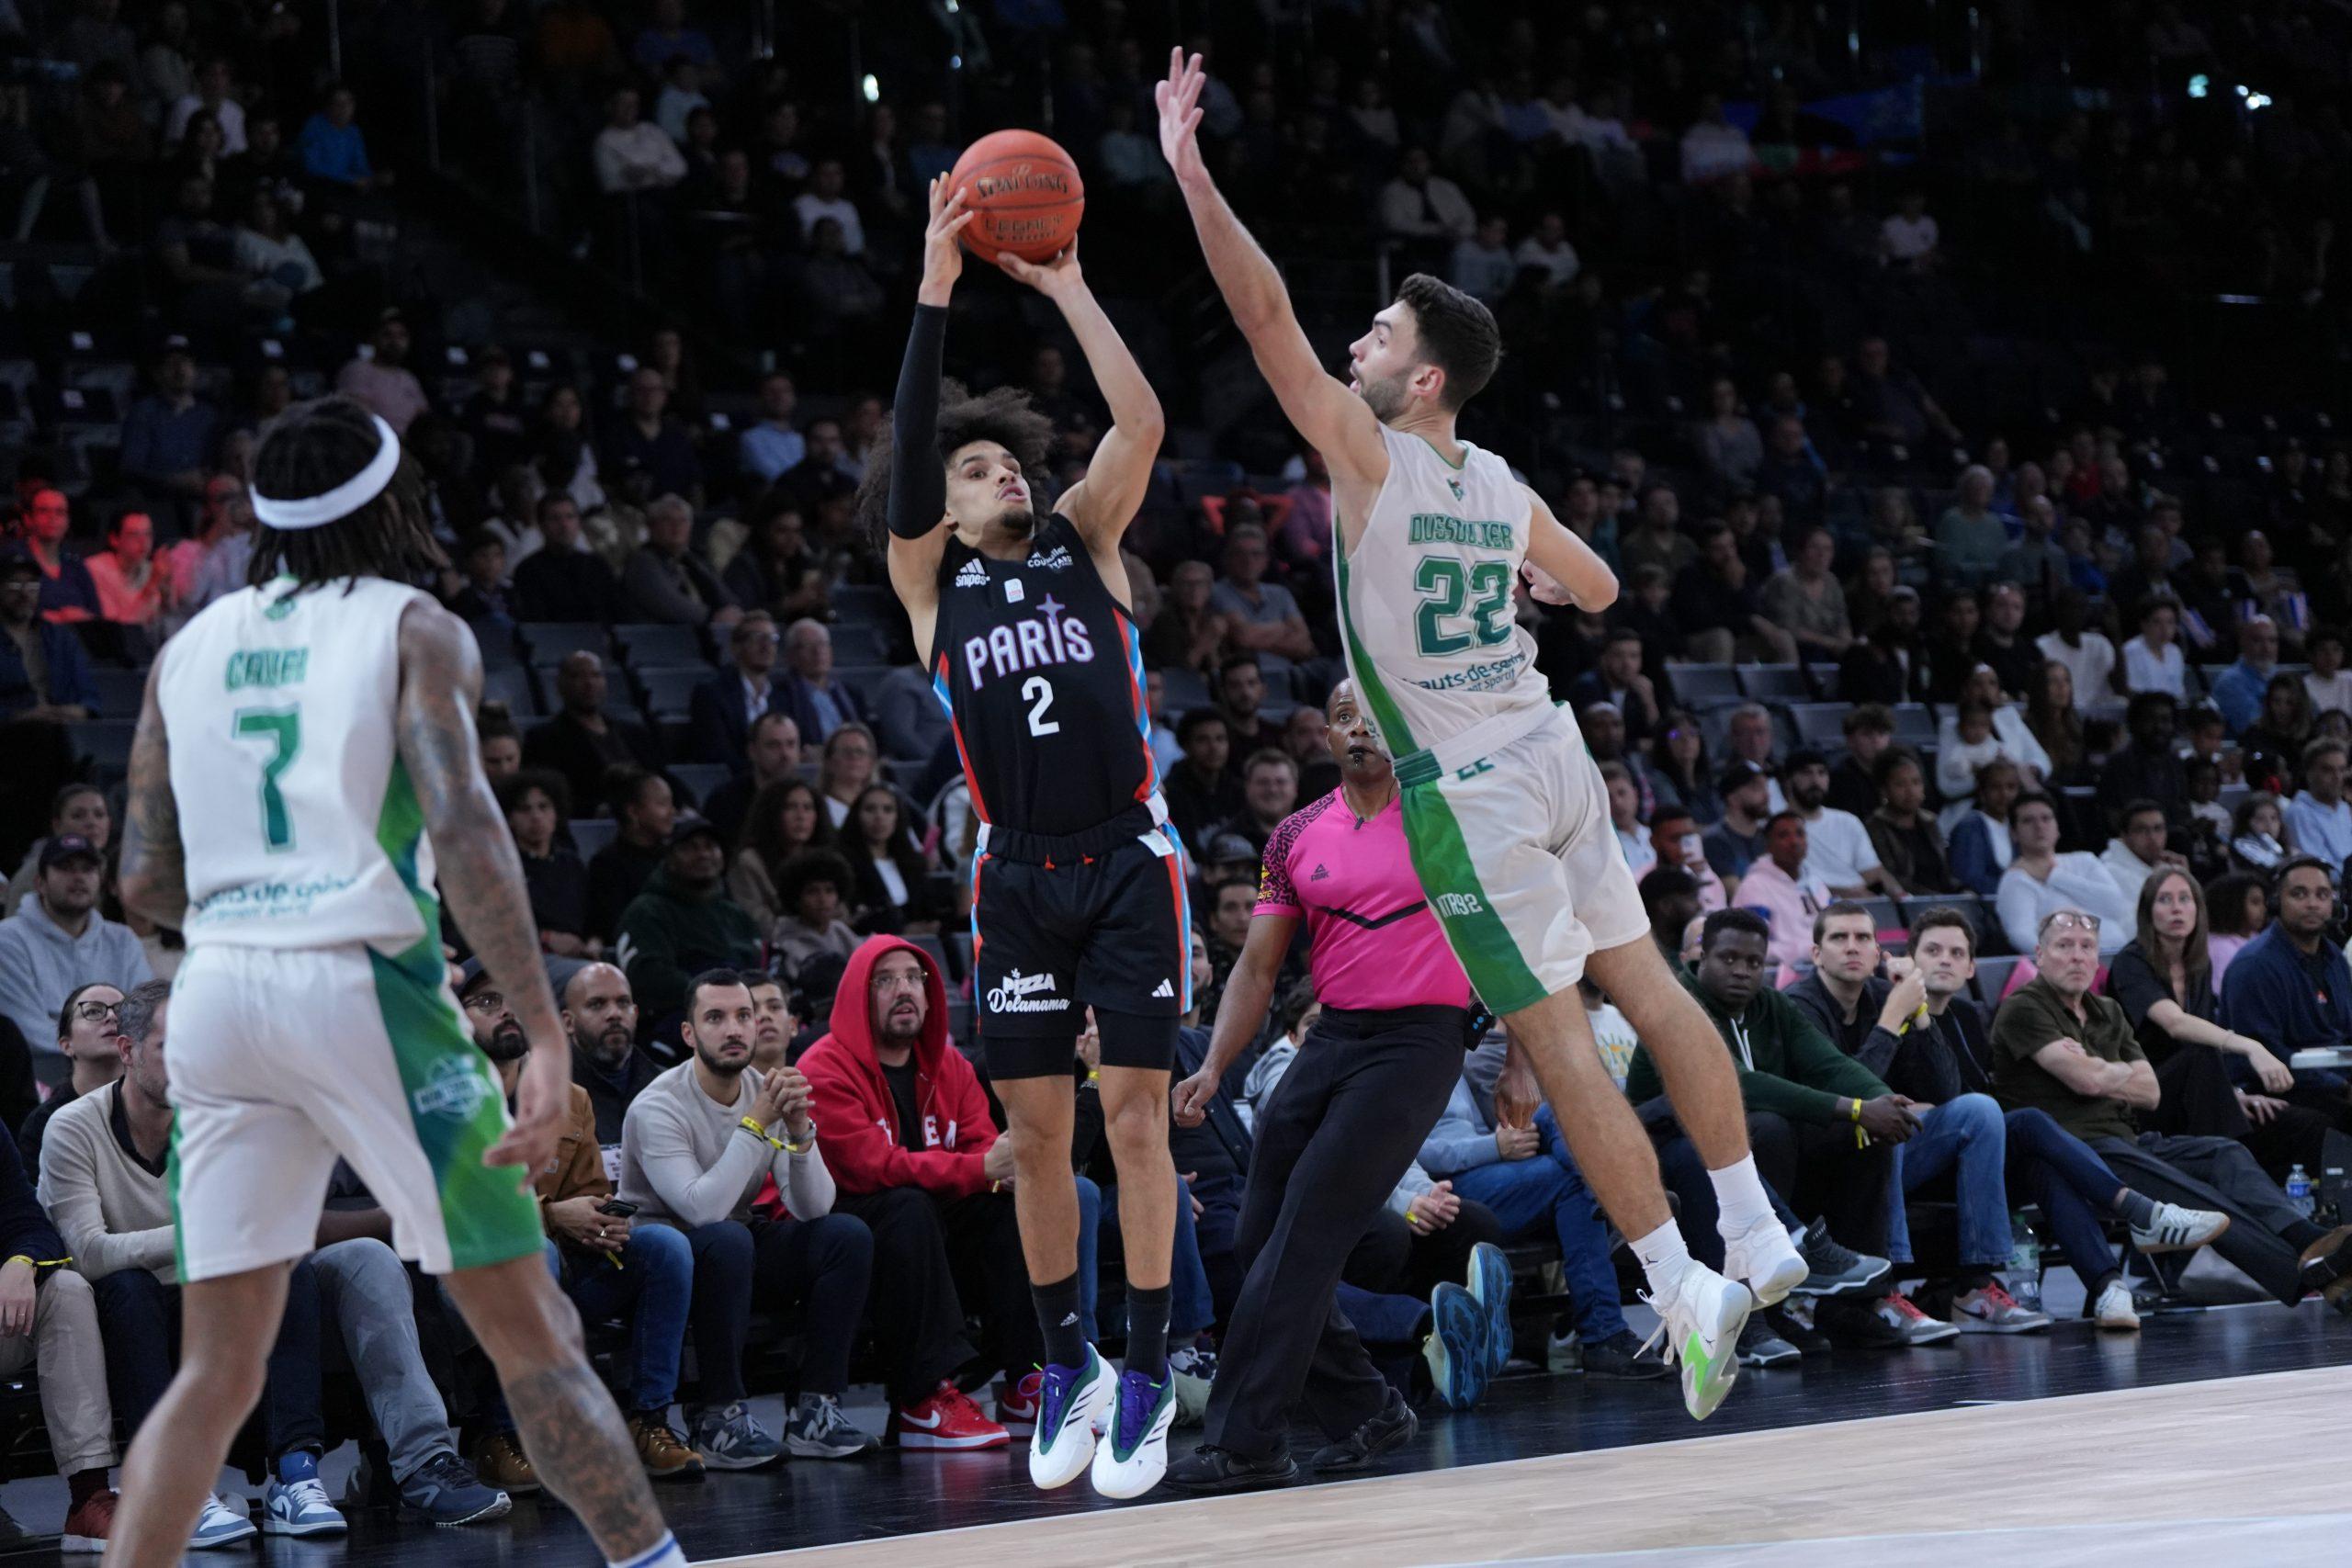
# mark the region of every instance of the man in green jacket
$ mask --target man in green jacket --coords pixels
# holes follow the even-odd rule
[[[718,967],[755,973],[763,968],[761,932],[752,916],[729,897],[724,886],[725,850],[716,828],[697,815],[683,814],[673,829],[663,863],[623,912],[615,956],[639,1004],[641,1041],[653,1041],[673,1050],[687,984],[695,975]]]
[[[1712,912],[1704,919],[1698,964],[1683,979],[1733,1053],[1758,1168],[1770,1190],[1788,1197],[1800,1215],[1818,1216],[1839,1243],[1882,1258],[1894,1228],[1907,1224],[1894,1150],[1919,1128],[1912,1102],[1892,1092],[1875,1075],[1837,1048],[1796,1005],[1765,984],[1770,928],[1752,911],[1736,908]],[[1951,1338],[1957,1330],[1921,1313],[1899,1295],[1872,1290],[1875,1300],[1837,1296],[1819,1303],[1815,1325],[1840,1343],[1888,1347]],[[1670,1143],[1680,1135],[1663,1100],[1663,1083],[1645,1050],[1637,1048],[1628,1069],[1626,1089],[1657,1135]],[[1705,1224],[1679,1185],[1685,1228]],[[1805,1250],[1810,1260],[1818,1226],[1807,1233]]]

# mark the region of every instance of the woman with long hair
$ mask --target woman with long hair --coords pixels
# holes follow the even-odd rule
[[[729,894],[766,931],[785,911],[777,889],[784,866],[796,857],[809,851],[832,848],[835,831],[815,787],[797,777],[779,780],[761,787],[747,809],[728,878]]]
[[[599,480],[593,433],[586,422],[586,406],[577,388],[560,382],[551,385],[543,396],[534,448],[534,469],[543,488],[570,494],[584,514],[604,505],[606,497]]]
[[[2251,786],[2290,795],[2303,749],[2313,737],[2313,716],[2310,694],[2300,674],[2282,671],[2274,674],[2267,683],[2262,712],[2237,738],[2244,759],[2243,776]]]
[[[2063,662],[2049,660],[2044,663],[2041,679],[2029,694],[2025,724],[2050,761],[2046,780],[2052,788],[2088,783],[2089,764],[2081,716],[2075,705],[2075,693],[2072,670]]]
[[[864,934],[933,935],[938,931],[943,912],[931,894],[929,863],[904,829],[899,794],[887,784],[869,784],[855,799],[841,845],[852,867],[855,890],[849,896],[857,908],[852,920]]]
[[[2219,992],[2231,962],[2243,948],[2267,926],[2268,919],[2267,878],[2254,873],[2236,870],[2215,879],[2205,887],[2209,929],[2208,953],[2213,985]]]
[[[797,619],[825,612],[828,588],[820,560],[808,546],[802,513],[788,497],[773,495],[761,501],[757,520],[746,542],[728,564],[722,581],[741,606],[768,610],[780,626],[788,626]]]
[[[601,941],[588,930],[586,869],[575,848],[564,840],[564,825],[570,818],[569,789],[560,774],[546,770],[523,770],[499,782],[495,793],[518,850],[543,952],[564,958],[596,958],[604,952]]]
[[[2147,878],[2139,894],[2135,938],[2112,957],[2105,989],[2124,1010],[2156,1075],[2162,1095],[2154,1130],[2187,1134],[2246,1138],[2250,1128],[2279,1128],[2266,1140],[2317,1144],[2327,1122],[2277,1100],[2293,1089],[2293,1074],[2265,1043],[2220,1025],[2218,996],[2211,972],[2208,916],[2204,892],[2193,876],[2178,867],[2165,867]],[[2258,1095],[2234,1089],[2222,1057],[2240,1056],[2261,1089]]]
[[[1648,761],[1652,785],[1659,805],[1675,804],[1688,809],[1698,823],[1708,827],[1722,819],[1724,808],[1716,789],[1716,775],[1701,726],[1690,710],[1676,708],[1668,711],[1650,739]]]

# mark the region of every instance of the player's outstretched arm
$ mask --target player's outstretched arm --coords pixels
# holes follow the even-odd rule
[[[1521,486],[1531,504],[1527,560],[1531,591],[1539,601],[1558,604],[1572,604],[1595,613],[1608,608],[1619,595],[1619,581],[1612,569],[1577,535],[1558,521],[1546,503],[1531,487]]]
[[[1075,243],[1049,264],[1033,264],[1007,253],[998,258],[1001,268],[1053,300],[1072,330],[1112,415],[1112,426],[1099,443],[1084,479],[1057,499],[1057,509],[1069,517],[1093,550],[1114,548],[1145,496],[1166,428],[1162,408],[1146,376],[1081,275]]]
[[[961,191],[950,192],[945,175],[931,182],[922,280],[894,403],[887,511],[887,563],[892,586],[908,612],[919,653],[928,664],[937,604],[937,572],[953,525],[946,519],[944,473],[935,446],[947,307],[963,265],[959,234],[974,215],[964,209]]]
[[[120,897],[126,908],[162,928],[178,930],[184,925],[187,905],[184,852],[175,799],[170,781],[168,740],[155,692],[163,660],[158,660],[150,672],[129,761],[126,817],[119,873]]]
[[[569,1108],[569,1046],[548,981],[518,852],[481,765],[474,716],[483,683],[480,654],[466,624],[436,606],[418,602],[403,612],[399,633],[400,686],[395,723],[398,753],[409,774],[435,853],[440,888],[462,932],[505,998],[531,1047],[515,1100],[515,1128],[489,1153],[490,1164],[520,1164],[526,1174],[539,1170],[554,1153]]]
[[[1161,146],[1183,193],[1210,269],[1261,371],[1293,424],[1323,456],[1336,480],[1375,487],[1386,478],[1386,450],[1376,418],[1360,398],[1324,370],[1298,322],[1279,274],[1216,188],[1198,149],[1199,99],[1205,80],[1199,59],[1171,50],[1169,77],[1155,86]]]

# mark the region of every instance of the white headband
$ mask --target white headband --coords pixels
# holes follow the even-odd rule
[[[401,450],[396,432],[379,416],[372,416],[380,445],[374,457],[358,474],[331,491],[316,496],[285,500],[265,497],[257,489],[251,491],[251,502],[255,520],[277,530],[302,530],[335,523],[372,501],[387,488],[398,469]]]

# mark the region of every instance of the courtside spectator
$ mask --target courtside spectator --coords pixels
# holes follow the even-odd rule
[[[97,909],[103,874],[103,854],[88,840],[67,833],[49,838],[40,852],[33,897],[0,926],[0,1013],[13,1021],[34,1050],[35,1074],[42,1083],[53,1087],[70,1077],[70,1063],[51,1045],[53,1026],[67,998],[91,976],[109,976],[116,985],[134,986],[153,976],[140,939],[126,927],[107,919]]]
[[[122,1062],[118,1043],[119,1012],[125,993],[106,982],[95,982],[77,987],[61,1010],[56,1032],[58,1049],[70,1064],[70,1077],[50,1090],[48,1097],[24,1111],[18,1122],[15,1141],[28,1170],[38,1170],[40,1146],[50,1120],[63,1106],[114,1081],[121,1075]]]

